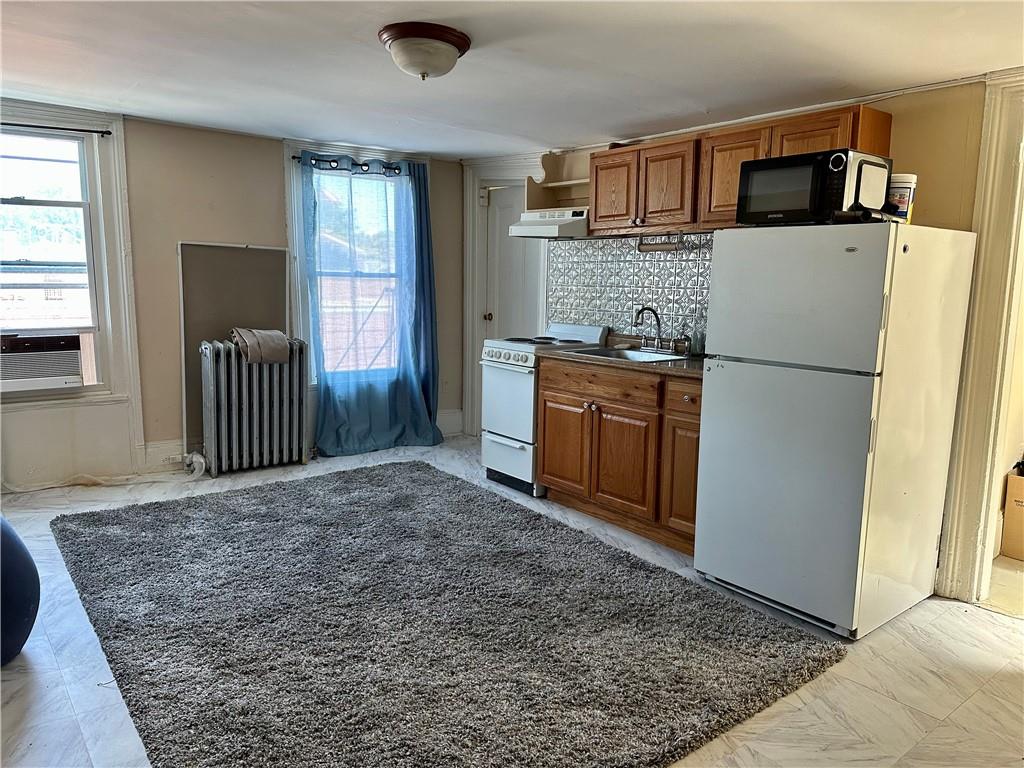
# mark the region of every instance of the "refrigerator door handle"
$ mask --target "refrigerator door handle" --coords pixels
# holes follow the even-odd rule
[[[887,327],[889,312],[889,293],[885,292],[883,295],[882,312],[880,328],[881,331],[885,331]]]
[[[868,451],[869,455],[874,453],[876,444],[877,430],[877,420],[873,417],[870,422],[870,429]]]

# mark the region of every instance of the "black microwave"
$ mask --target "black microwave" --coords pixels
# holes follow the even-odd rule
[[[828,223],[856,213],[881,211],[886,202],[892,166],[892,159],[848,149],[836,149],[828,151],[746,161],[741,164],[737,208],[737,223],[753,225]]]

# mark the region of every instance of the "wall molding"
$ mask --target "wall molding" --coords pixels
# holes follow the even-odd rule
[[[145,462],[136,469],[140,474],[149,474],[182,470],[183,466],[182,441],[178,439],[156,441],[145,444]]]
[[[437,416],[437,426],[445,437],[458,435],[463,433],[463,413],[461,409],[450,409],[448,410],[439,410]]]
[[[1024,75],[1018,73],[988,80],[973,228],[978,237],[951,465],[942,535],[942,547],[935,588],[938,594],[973,603],[987,596],[994,543],[994,527],[1002,474],[995,465],[1001,421],[1009,396],[1008,349],[1020,311],[1015,298],[1020,292],[1022,207],[1022,117],[1024,113]]]
[[[523,185],[526,177],[543,178],[544,173],[540,160],[543,152],[463,161],[463,309],[463,421],[465,434],[478,435],[480,428],[480,409],[477,384],[479,352],[486,333],[486,324],[483,319],[487,298],[487,206],[481,204],[481,192],[492,186]]]

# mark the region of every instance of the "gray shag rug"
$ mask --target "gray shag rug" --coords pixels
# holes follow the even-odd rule
[[[354,768],[632,768],[665,766],[807,682],[843,657],[845,648],[767,616],[694,581],[653,565],[425,463],[383,465],[207,495],[58,517],[51,526],[152,763],[157,766],[344,766]]]

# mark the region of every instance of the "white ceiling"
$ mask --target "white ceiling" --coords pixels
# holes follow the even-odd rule
[[[2,12],[2,79],[3,95],[265,135],[341,142],[458,157],[495,155],[598,143],[967,76],[1023,64],[1022,2],[628,3],[467,2],[381,3],[102,2],[96,3],[3,2]],[[423,83],[398,71],[375,36],[385,23],[409,20],[435,21],[469,33],[474,45],[450,75]]]

